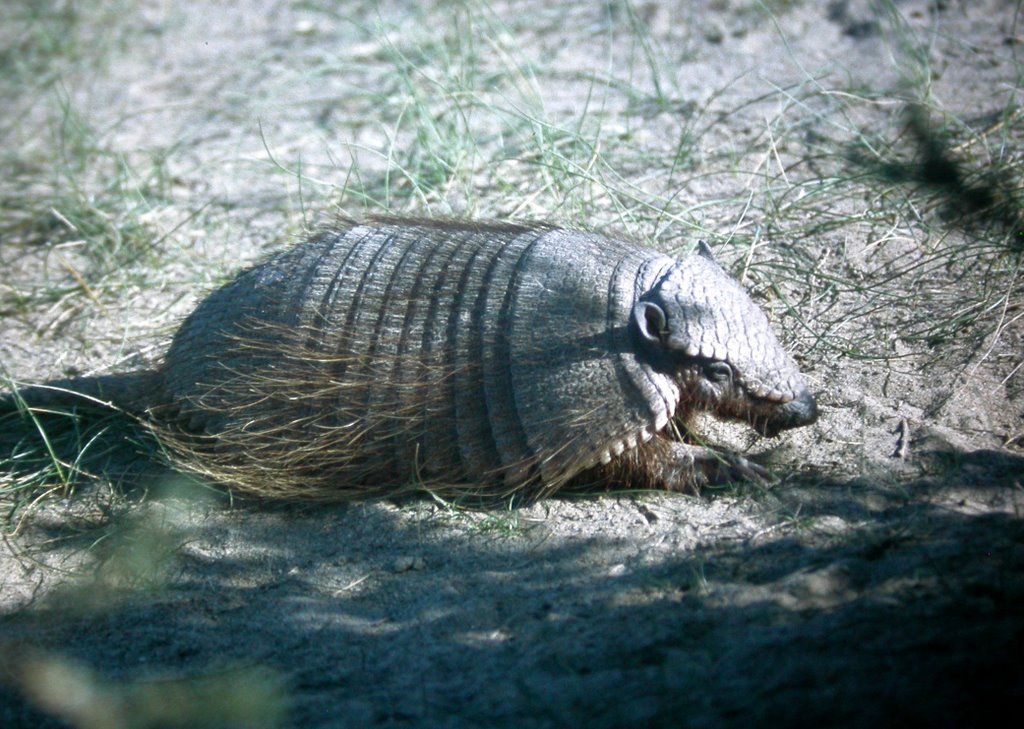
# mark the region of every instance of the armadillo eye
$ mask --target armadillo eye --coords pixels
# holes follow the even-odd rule
[[[733,377],[733,371],[731,367],[727,362],[721,361],[712,361],[705,364],[704,369],[705,375],[709,381],[721,383],[731,382]]]

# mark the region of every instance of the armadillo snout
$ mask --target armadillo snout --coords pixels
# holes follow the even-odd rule
[[[781,431],[810,424],[816,421],[818,414],[818,410],[815,398],[806,388],[795,398],[787,403],[776,406],[766,418],[757,420],[754,425],[761,434],[771,438],[778,435]]]

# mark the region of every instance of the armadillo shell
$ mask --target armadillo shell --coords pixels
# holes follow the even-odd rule
[[[390,490],[414,480],[422,485],[468,482],[500,494],[524,488],[553,488],[585,468],[608,459],[665,426],[680,396],[671,379],[648,368],[636,355],[628,325],[634,302],[674,261],[660,254],[596,235],[540,226],[382,220],[329,232],[249,269],[204,300],[178,330],[164,363],[165,390],[176,418],[216,444],[206,456],[222,459],[211,473],[256,491],[360,488]]]

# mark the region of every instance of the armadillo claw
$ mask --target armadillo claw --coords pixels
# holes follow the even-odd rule
[[[723,482],[731,482],[741,480],[747,480],[762,485],[768,484],[772,479],[770,472],[763,467],[739,455],[712,451],[712,456],[715,460],[718,468],[718,474],[720,478],[724,475]]]
[[[665,470],[672,471],[674,478],[666,478],[666,486],[672,490],[692,491],[706,485],[719,485],[745,480],[765,486],[773,480],[768,470],[738,454],[716,450],[701,446],[675,442],[672,446],[672,457],[675,462]]]

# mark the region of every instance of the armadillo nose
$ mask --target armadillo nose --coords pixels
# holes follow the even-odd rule
[[[795,398],[786,404],[778,406],[767,419],[762,422],[760,432],[765,436],[774,437],[781,431],[811,424],[816,421],[818,414],[816,399],[806,388]]]

